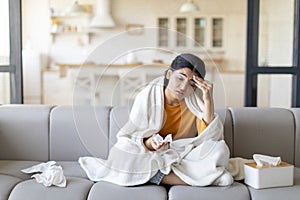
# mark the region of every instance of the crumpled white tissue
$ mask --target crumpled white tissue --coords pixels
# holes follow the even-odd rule
[[[43,172],[55,164],[57,163],[54,161],[49,161],[46,163],[41,163],[25,169],[21,170],[24,173],[30,173],[39,172]]]
[[[54,161],[49,161],[46,163],[41,163],[25,169],[21,170],[24,173],[30,173],[41,172],[43,173],[38,173],[31,176],[33,178],[35,178],[38,183],[42,183],[44,186],[48,187],[52,185],[54,185],[60,187],[66,187],[66,179],[63,173],[63,170],[61,166],[56,166],[55,164],[57,163]]]
[[[259,154],[255,154],[254,153],[253,158],[256,163],[257,167],[268,166],[276,166],[280,165],[281,161],[281,158],[279,157],[275,157]]]
[[[154,135],[153,139],[156,143],[160,145],[162,144],[166,144],[170,142],[172,142],[172,135],[170,134],[168,134],[164,139],[161,135],[157,134],[155,135]]]

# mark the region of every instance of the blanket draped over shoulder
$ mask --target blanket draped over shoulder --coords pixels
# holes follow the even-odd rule
[[[190,185],[196,186],[219,185],[225,186],[232,184],[233,178],[227,170],[229,163],[229,150],[223,139],[223,124],[217,115],[204,131],[198,137],[174,140],[170,145],[169,149],[158,151],[150,151],[144,146],[143,139],[151,136],[159,132],[163,124],[164,114],[164,104],[163,77],[159,77],[153,81],[138,94],[133,105],[128,121],[123,128],[121,128],[117,135],[117,143],[111,148],[107,160],[93,157],[83,157],[79,158],[79,163],[92,181],[106,181],[120,185],[127,186],[139,185],[145,183],[160,170],[162,173],[167,174],[172,171],[185,182]],[[202,117],[203,103],[198,93],[201,91],[197,89],[194,93],[185,99],[187,106],[194,115],[201,119]]]

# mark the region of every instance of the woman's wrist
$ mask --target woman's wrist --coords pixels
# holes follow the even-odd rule
[[[204,102],[205,106],[204,114],[203,119],[208,125],[214,118],[214,104],[212,99],[206,102]]]
[[[153,151],[154,149],[151,144],[152,137],[148,137],[150,138],[144,138],[144,144],[148,150]]]

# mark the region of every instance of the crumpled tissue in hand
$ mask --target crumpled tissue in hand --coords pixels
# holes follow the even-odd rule
[[[57,163],[54,161],[50,161],[46,163],[43,163],[21,170],[23,173],[30,173],[41,172],[43,173],[38,173],[31,176],[33,178],[35,178],[38,183],[42,183],[44,186],[48,187],[52,185],[54,185],[60,187],[66,187],[66,179],[64,175],[63,174],[63,170],[61,166],[56,166],[55,164]]]
[[[170,143],[172,142],[172,134],[169,134],[164,138],[158,134],[157,134],[155,135],[154,135],[153,139],[156,143],[160,145]]]
[[[253,158],[256,163],[257,167],[268,166],[276,166],[280,165],[281,161],[281,158],[279,157],[273,157],[265,155],[258,154],[254,154],[253,157]]]

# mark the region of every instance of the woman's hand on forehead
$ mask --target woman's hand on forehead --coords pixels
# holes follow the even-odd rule
[[[206,100],[208,101],[212,100],[213,88],[213,84],[210,82],[198,76],[194,75],[193,78],[194,82],[195,80],[195,85],[202,91],[203,95],[203,100],[206,101]]]

